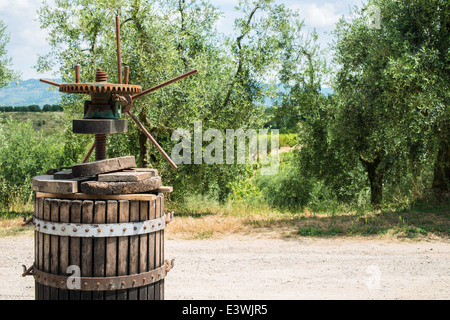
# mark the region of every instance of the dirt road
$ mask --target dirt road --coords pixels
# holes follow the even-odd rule
[[[199,240],[166,240],[165,251],[166,258],[176,258],[175,266],[167,276],[165,285],[166,299],[281,299],[285,300],[298,299],[450,299],[450,242],[446,240],[432,240],[410,241],[351,238],[317,239],[302,238],[286,239],[235,235],[219,239]],[[18,236],[0,238],[0,299],[34,299],[34,282],[32,277],[21,278],[22,264],[30,265],[33,261],[33,236]]]

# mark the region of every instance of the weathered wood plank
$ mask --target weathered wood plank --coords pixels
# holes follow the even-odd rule
[[[50,259],[51,255],[50,248],[50,235],[48,234],[44,234],[43,237],[43,269],[40,269],[48,273],[50,272]],[[43,219],[49,221],[50,219],[51,209],[51,199],[44,199],[44,206]],[[43,291],[43,299],[45,300],[49,300],[50,298],[50,289],[48,286],[44,286]]]
[[[53,176],[55,180],[61,180],[70,179],[74,178],[72,173],[72,169],[69,169],[60,171],[54,173]]]
[[[67,269],[69,266],[69,237],[65,236],[61,236],[59,239],[59,275],[67,275]],[[70,222],[70,200],[61,200],[60,203],[59,221],[67,223]],[[59,289],[59,296],[58,300],[69,300],[69,290]]]
[[[59,237],[55,235],[50,235],[50,273],[54,274],[58,274],[58,262],[59,264],[58,257],[59,241]],[[59,222],[59,209],[61,200],[57,199],[51,199],[51,209],[50,220],[55,222]],[[51,287],[50,290],[50,300],[58,300],[58,289]]]
[[[153,177],[144,180],[133,182],[113,182],[91,181],[81,182],[81,190],[83,193],[101,195],[111,195],[127,194],[147,192],[159,188],[161,185],[161,176]]]
[[[70,265],[78,266],[79,269],[81,265],[81,237],[70,237],[70,253],[69,257],[70,261]],[[81,223],[82,215],[82,200],[71,200],[70,217],[70,223]],[[80,300],[81,295],[79,290],[70,290],[70,300]]]
[[[93,277],[105,277],[105,267],[106,245],[106,239],[103,237],[94,237],[93,246]],[[94,206],[94,212],[93,223],[106,223],[106,201],[95,201]],[[93,291],[93,300],[104,300],[104,295],[102,291]]]
[[[100,174],[110,172],[131,168],[136,166],[134,156],[126,156],[124,157],[120,157],[90,162],[74,165],[72,168],[72,173],[74,177],[86,177]]]
[[[161,244],[161,231],[156,231],[158,232],[155,232],[155,268],[159,268],[161,265],[161,250],[160,252]],[[162,217],[161,216],[161,197],[162,196],[158,195],[155,201],[156,203],[156,218]],[[157,282],[155,285],[155,300],[160,300],[161,298],[161,282]]]
[[[117,251],[118,237],[107,237],[106,240],[106,248],[105,275],[106,277],[113,276],[117,276]],[[107,204],[106,211],[106,223],[118,223],[118,204],[117,200],[109,200],[105,203]],[[116,290],[112,291],[107,291],[104,293],[105,297],[105,300],[116,300]]]
[[[92,277],[93,267],[93,261],[92,257],[93,253],[93,239],[83,237],[81,240],[81,276],[88,277]],[[82,223],[93,223],[93,212],[94,202],[89,200],[85,200],[82,204]],[[92,300],[92,293],[88,291],[81,291],[81,300]],[[83,230],[78,230],[78,232],[83,232]],[[83,286],[83,283],[80,284]]]
[[[153,177],[153,176],[151,172],[129,172],[119,171],[119,172],[100,174],[98,176],[98,181],[103,182],[134,182],[144,180]]]
[[[157,189],[152,191],[153,192],[158,194],[159,193],[172,193],[173,191],[173,187],[171,186],[162,186]]]
[[[35,231],[36,251],[37,249],[36,256],[36,265],[39,270],[43,270],[44,249],[43,233]],[[37,208],[35,208],[36,216],[39,219],[43,219],[44,202],[44,198],[36,198],[37,202]],[[35,295],[36,293],[35,299],[39,300],[43,299],[43,291],[44,289],[42,285],[35,280],[36,291]]]
[[[164,261],[165,258],[164,253],[164,230],[160,230],[160,263],[161,267],[165,262]],[[165,194],[161,193],[159,194],[160,198],[160,217],[164,215],[164,210],[165,212],[164,205],[164,195]],[[164,298],[164,283],[165,279],[160,280],[160,299],[163,300]]]
[[[128,266],[129,254],[128,249],[129,245],[129,241],[128,237],[119,237],[118,242],[118,256],[117,275],[119,276],[128,275]],[[128,200],[118,200],[118,204],[119,208],[118,217],[119,223],[129,222],[129,209],[130,205]],[[127,300],[128,296],[128,289],[117,290],[117,300]]]
[[[139,235],[129,236],[129,266],[128,270],[129,274],[134,274],[139,272],[138,266],[139,258]],[[130,222],[135,222],[139,221],[139,201],[130,201]],[[137,288],[130,288],[128,291],[128,300],[137,300],[138,296],[138,292]]]
[[[152,176],[158,176],[158,171],[157,169],[145,168],[131,168],[129,169],[125,169],[121,171],[124,172],[148,172],[152,174]]]
[[[39,244],[38,239],[38,234],[36,230],[34,232],[34,260],[36,267],[38,264],[38,254],[39,250],[38,245]],[[34,200],[34,216],[38,218],[38,211],[39,206],[38,204],[40,199],[39,199],[35,197]],[[39,283],[35,282],[35,299],[38,300],[39,293],[38,284]]]
[[[96,134],[101,133],[106,134],[110,134],[127,132],[127,125],[128,123],[126,119],[73,119],[72,124],[72,129],[74,133],[85,134]]]
[[[69,194],[78,192],[78,180],[55,180],[53,175],[41,175],[33,177],[32,182],[32,187],[34,191],[39,192],[54,193]],[[87,180],[82,180],[85,181]]]
[[[140,240],[139,249],[139,271],[140,273],[148,271],[148,233],[143,235],[139,235],[139,242]],[[149,205],[148,207],[149,202],[145,201],[140,201],[140,221],[144,221],[149,219]],[[139,287],[139,300],[147,300],[147,286]]]
[[[148,245],[149,251],[148,262],[149,260],[148,266],[149,270],[151,270],[155,269],[155,243],[156,235],[155,233],[151,233],[150,235],[149,233],[149,241]],[[149,204],[150,208],[149,209],[149,219],[155,219],[156,217],[156,200],[152,200]],[[148,300],[154,300],[155,298],[155,285],[154,283],[148,286]]]

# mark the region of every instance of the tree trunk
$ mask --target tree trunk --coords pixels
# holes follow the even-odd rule
[[[383,189],[383,182],[384,174],[377,174],[376,171],[377,171],[375,167],[374,168],[370,168],[370,170],[368,170],[369,178],[371,190],[371,204],[373,205],[377,205],[381,204],[382,200]]]
[[[450,188],[450,143],[444,140],[440,144],[436,161],[434,167],[434,174],[432,186],[434,189],[438,189],[442,191],[448,191]]]
[[[230,101],[232,92],[234,91],[235,84],[239,82],[239,78],[243,71],[243,62],[242,45],[241,43],[244,37],[247,36],[250,31],[250,24],[252,19],[256,12],[260,7],[258,3],[253,9],[249,15],[246,25],[247,29],[239,36],[236,38],[236,42],[238,49],[238,62],[237,69],[232,81],[228,86],[228,90],[222,105],[221,109],[224,110]]]
[[[383,186],[384,174],[391,164],[387,156],[383,157],[379,153],[372,162],[365,159],[360,156],[359,158],[365,167],[368,177],[370,183],[371,195],[371,205],[380,205],[382,201],[383,197]]]
[[[377,157],[372,161],[368,161],[364,159],[360,156],[360,160],[363,164],[365,166],[370,184],[371,194],[371,204],[376,205],[380,204],[382,201],[382,185],[383,177],[377,173],[377,169],[381,161],[379,157]]]

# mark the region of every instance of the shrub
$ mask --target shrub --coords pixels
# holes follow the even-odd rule
[[[263,198],[270,204],[280,208],[298,210],[307,205],[311,198],[311,192],[313,185],[312,181],[299,174],[298,170],[292,167],[282,168],[276,175],[259,176],[257,180],[258,186],[261,191]]]
[[[8,119],[5,124],[0,124],[0,174],[1,192],[0,199],[3,207],[12,201],[11,197],[22,197],[26,202],[32,191],[31,181],[33,176],[45,174],[48,169],[61,167],[63,160],[63,142],[58,132],[52,135],[44,138],[42,133],[34,131],[31,119],[25,122]],[[19,194],[16,190],[20,190]]]

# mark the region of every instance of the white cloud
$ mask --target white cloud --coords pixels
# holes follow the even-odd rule
[[[303,3],[301,4],[295,4],[291,6],[292,9],[299,10],[301,17],[305,19],[305,23],[307,27],[331,30],[335,25],[338,22],[342,15],[339,11],[337,6],[332,3],[325,3],[321,5],[314,3]]]
[[[4,21],[7,27],[6,33],[10,34],[10,41],[7,47],[8,52],[8,56],[12,58],[13,69],[22,73],[22,79],[43,77],[48,75],[37,74],[33,67],[37,61],[37,54],[44,54],[50,50],[46,40],[47,35],[47,31],[40,28],[40,24],[37,20],[38,16],[37,11],[41,5],[41,1],[31,0],[0,0],[0,20]]]
[[[42,30],[37,19],[37,11],[42,4],[42,0],[0,0],[0,20],[3,20],[7,26],[7,31],[10,35],[11,40],[7,48],[9,56],[13,58],[13,68],[22,72],[24,79],[43,77],[50,77],[46,74],[37,74],[33,67],[37,61],[37,55],[47,53],[50,49],[46,41],[47,34],[46,30]],[[275,0],[277,4],[284,4],[293,9],[298,9],[302,17],[305,21],[307,31],[315,27],[320,34],[320,41],[326,43],[330,37],[322,34],[331,31],[341,15],[348,15],[350,7],[363,1],[364,0],[347,0],[343,1],[331,0],[315,0],[314,2],[310,0]],[[233,24],[234,20],[238,14],[234,10],[234,6],[238,4],[238,0],[211,0],[211,3],[225,13],[225,17],[219,20],[216,25],[218,31],[227,34],[233,34]],[[52,4],[55,0],[44,0],[48,3]]]
[[[0,11],[6,10],[9,11],[20,11],[24,10],[27,11],[30,7],[34,7],[33,1],[35,4],[36,2],[37,1],[27,0],[2,0],[0,3]]]

